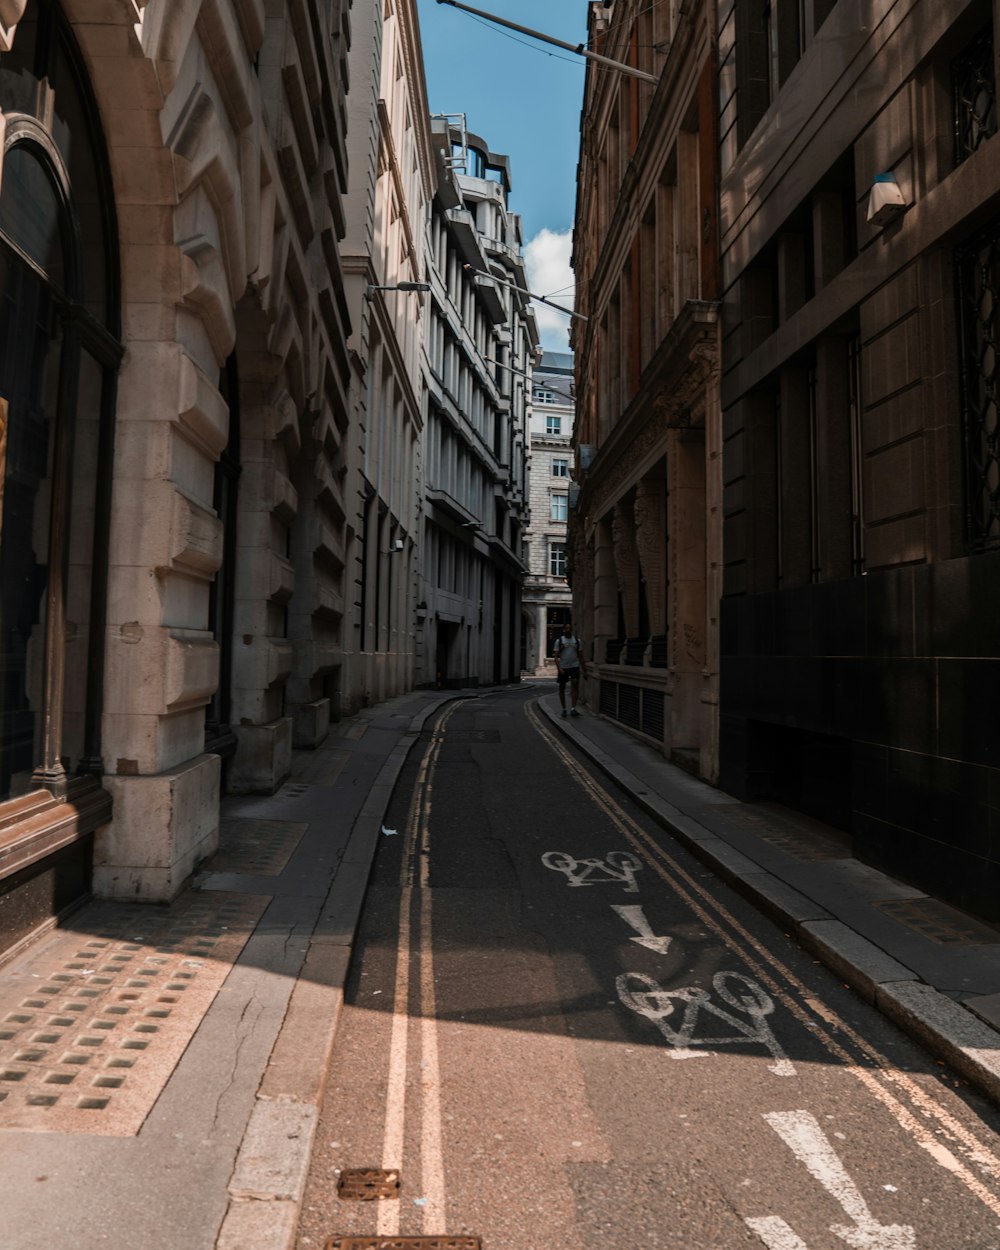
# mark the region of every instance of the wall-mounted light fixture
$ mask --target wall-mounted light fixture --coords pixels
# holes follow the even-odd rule
[[[909,207],[897,182],[895,174],[891,172],[875,174],[869,196],[866,218],[869,223],[880,228],[885,226],[898,218]]]
[[[403,281],[388,285],[370,284],[366,286],[365,297],[370,299],[376,291],[427,292],[431,291],[431,285],[427,283],[408,281]]]

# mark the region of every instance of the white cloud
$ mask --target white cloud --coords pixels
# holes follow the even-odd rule
[[[536,294],[548,297],[555,303],[568,308],[573,308],[574,279],[570,264],[572,245],[572,231],[557,232],[544,228],[523,247],[529,289]],[[543,347],[549,350],[565,352],[569,350],[568,334],[571,318],[536,301],[533,305],[536,315]]]

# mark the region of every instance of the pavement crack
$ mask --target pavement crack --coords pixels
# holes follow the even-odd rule
[[[217,1094],[212,1119],[212,1133],[219,1129],[223,1104],[230,1091],[237,1087],[237,1078],[245,1046],[253,1039],[261,1012],[261,1004],[255,992],[243,1005],[235,1031],[235,1044],[227,1078]],[[256,1015],[251,1019],[251,1012],[256,1008]]]

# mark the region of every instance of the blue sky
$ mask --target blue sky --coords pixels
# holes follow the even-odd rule
[[[522,214],[531,290],[550,296],[571,283],[568,262],[576,192],[575,183],[584,74],[584,58],[488,23],[435,0],[417,0],[431,112],[466,113],[469,129],[485,138],[493,151],[510,156],[512,183],[511,209]],[[467,0],[475,7],[575,44],[585,39],[587,0]],[[536,305],[544,345],[555,350],[567,350],[565,317]],[[553,297],[571,303],[571,292]]]

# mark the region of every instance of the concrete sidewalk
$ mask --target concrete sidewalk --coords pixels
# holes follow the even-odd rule
[[[412,692],[344,721],[318,751],[296,753],[292,777],[275,796],[224,800],[220,851],[191,886],[171,907],[90,903],[0,971],[0,1246],[13,1250],[153,1246],[158,1250],[291,1250],[352,948],[366,887],[393,787],[427,720],[442,703],[482,691]],[[561,720],[553,682],[538,681],[539,709],[617,785],[739,891],[749,896],[863,995],[998,1102],[1000,1096],[1000,933],[854,861],[834,832],[782,808],[740,802],[692,778],[614,724],[589,715]]]
[[[319,750],[295,753],[292,778],[272,797],[232,797],[223,801],[219,851],[189,889],[168,907],[96,902],[88,904],[0,970],[0,1167],[5,1197],[0,1206],[0,1245],[6,1250],[155,1246],[157,1250],[290,1250],[357,923],[389,798],[407,755],[434,709],[464,692],[417,691],[367,710],[339,725]]]

